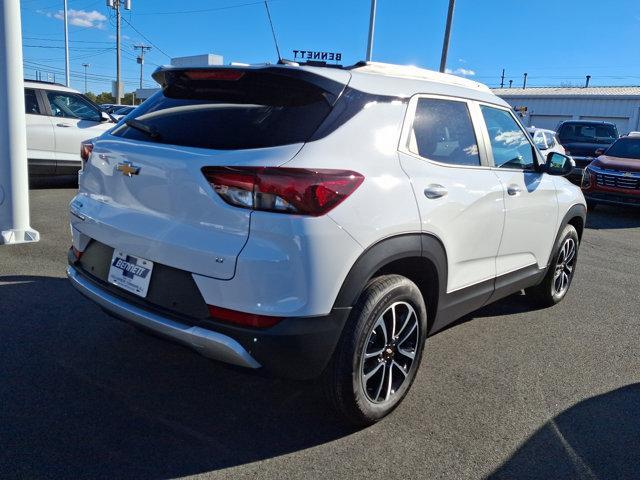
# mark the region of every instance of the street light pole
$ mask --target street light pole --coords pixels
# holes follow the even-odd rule
[[[67,4],[67,0],[64,0],[64,32],[65,54],[65,85],[70,88],[70,79],[69,56],[69,52],[68,29],[68,19]]]
[[[27,158],[25,109],[23,71],[22,37],[19,0],[1,0],[0,5],[0,245],[34,242],[39,240],[39,233],[30,227]]]
[[[441,59],[439,72],[445,73],[450,38],[451,28],[454,10],[455,4],[455,0],[449,0],[449,4],[445,31]]]
[[[372,61],[372,56],[374,39],[375,21],[376,12],[377,4],[377,0],[371,0],[370,22],[369,27],[368,42],[366,56],[366,61],[368,62]]]
[[[86,63],[81,64],[84,68],[84,93],[86,94],[88,90],[87,87],[87,68],[90,67],[90,64]]]

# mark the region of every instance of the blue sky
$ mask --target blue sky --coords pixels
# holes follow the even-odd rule
[[[506,79],[514,79],[514,85],[521,85],[523,72],[529,73],[528,85],[583,84],[585,75],[592,75],[592,85],[640,85],[640,2],[636,0],[536,0],[457,0],[448,64],[451,70],[497,87],[502,68],[506,68]],[[256,0],[133,0],[133,9],[123,14],[123,76],[128,91],[136,88],[139,71],[132,45],[141,42],[154,47],[147,55],[144,85],[154,86],[150,74],[157,65],[168,63],[170,56],[216,53],[223,55],[226,62],[260,62],[277,60],[264,5]],[[293,58],[293,49],[341,52],[346,65],[365,58],[370,0],[270,0],[270,7],[283,58]],[[438,69],[448,0],[379,0],[373,60]],[[70,26],[72,86],[83,91],[82,63],[89,63],[89,91],[110,91],[110,80],[115,74],[115,26],[104,0],[68,0],[69,9],[74,11]],[[62,7],[62,0],[21,0],[25,67],[25,76],[33,78],[37,69],[63,82],[63,26],[58,14]]]

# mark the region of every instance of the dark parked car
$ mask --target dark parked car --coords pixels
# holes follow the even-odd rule
[[[571,156],[576,163],[576,167],[573,172],[568,178],[573,182],[579,185],[581,181],[584,168],[597,157],[596,150],[603,148],[607,148],[619,137],[616,125],[612,123],[596,121],[575,120],[577,121],[567,121],[560,123],[557,129],[559,141],[566,150],[566,154]]]
[[[601,150],[596,151],[601,155],[588,165],[585,170],[582,183],[582,189],[590,209],[594,208],[598,204],[629,205],[640,206],[640,136],[626,136],[618,139],[605,151]]]

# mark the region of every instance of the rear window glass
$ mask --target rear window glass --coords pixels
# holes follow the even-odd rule
[[[640,160],[640,138],[623,138],[618,140],[606,151],[606,155],[615,157],[636,159]]]
[[[179,78],[138,107],[126,120],[136,120],[144,124],[137,127],[147,128],[147,132],[124,124],[113,133],[125,138],[191,147],[224,150],[263,148],[305,142],[310,138],[331,110],[330,101],[322,89],[306,81],[282,75],[260,72],[241,72],[236,79],[232,74],[226,79]]]
[[[616,129],[611,125],[607,125],[573,123],[563,125],[559,133],[559,138],[564,141],[587,142],[597,143],[600,142],[606,142],[611,143],[618,137]]]

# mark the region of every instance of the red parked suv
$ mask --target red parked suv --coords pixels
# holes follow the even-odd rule
[[[587,166],[584,172],[582,182],[582,189],[589,208],[593,209],[598,204],[628,205],[640,207],[640,135],[635,134],[619,138],[610,146],[606,149],[600,149],[596,151],[599,156]]]

